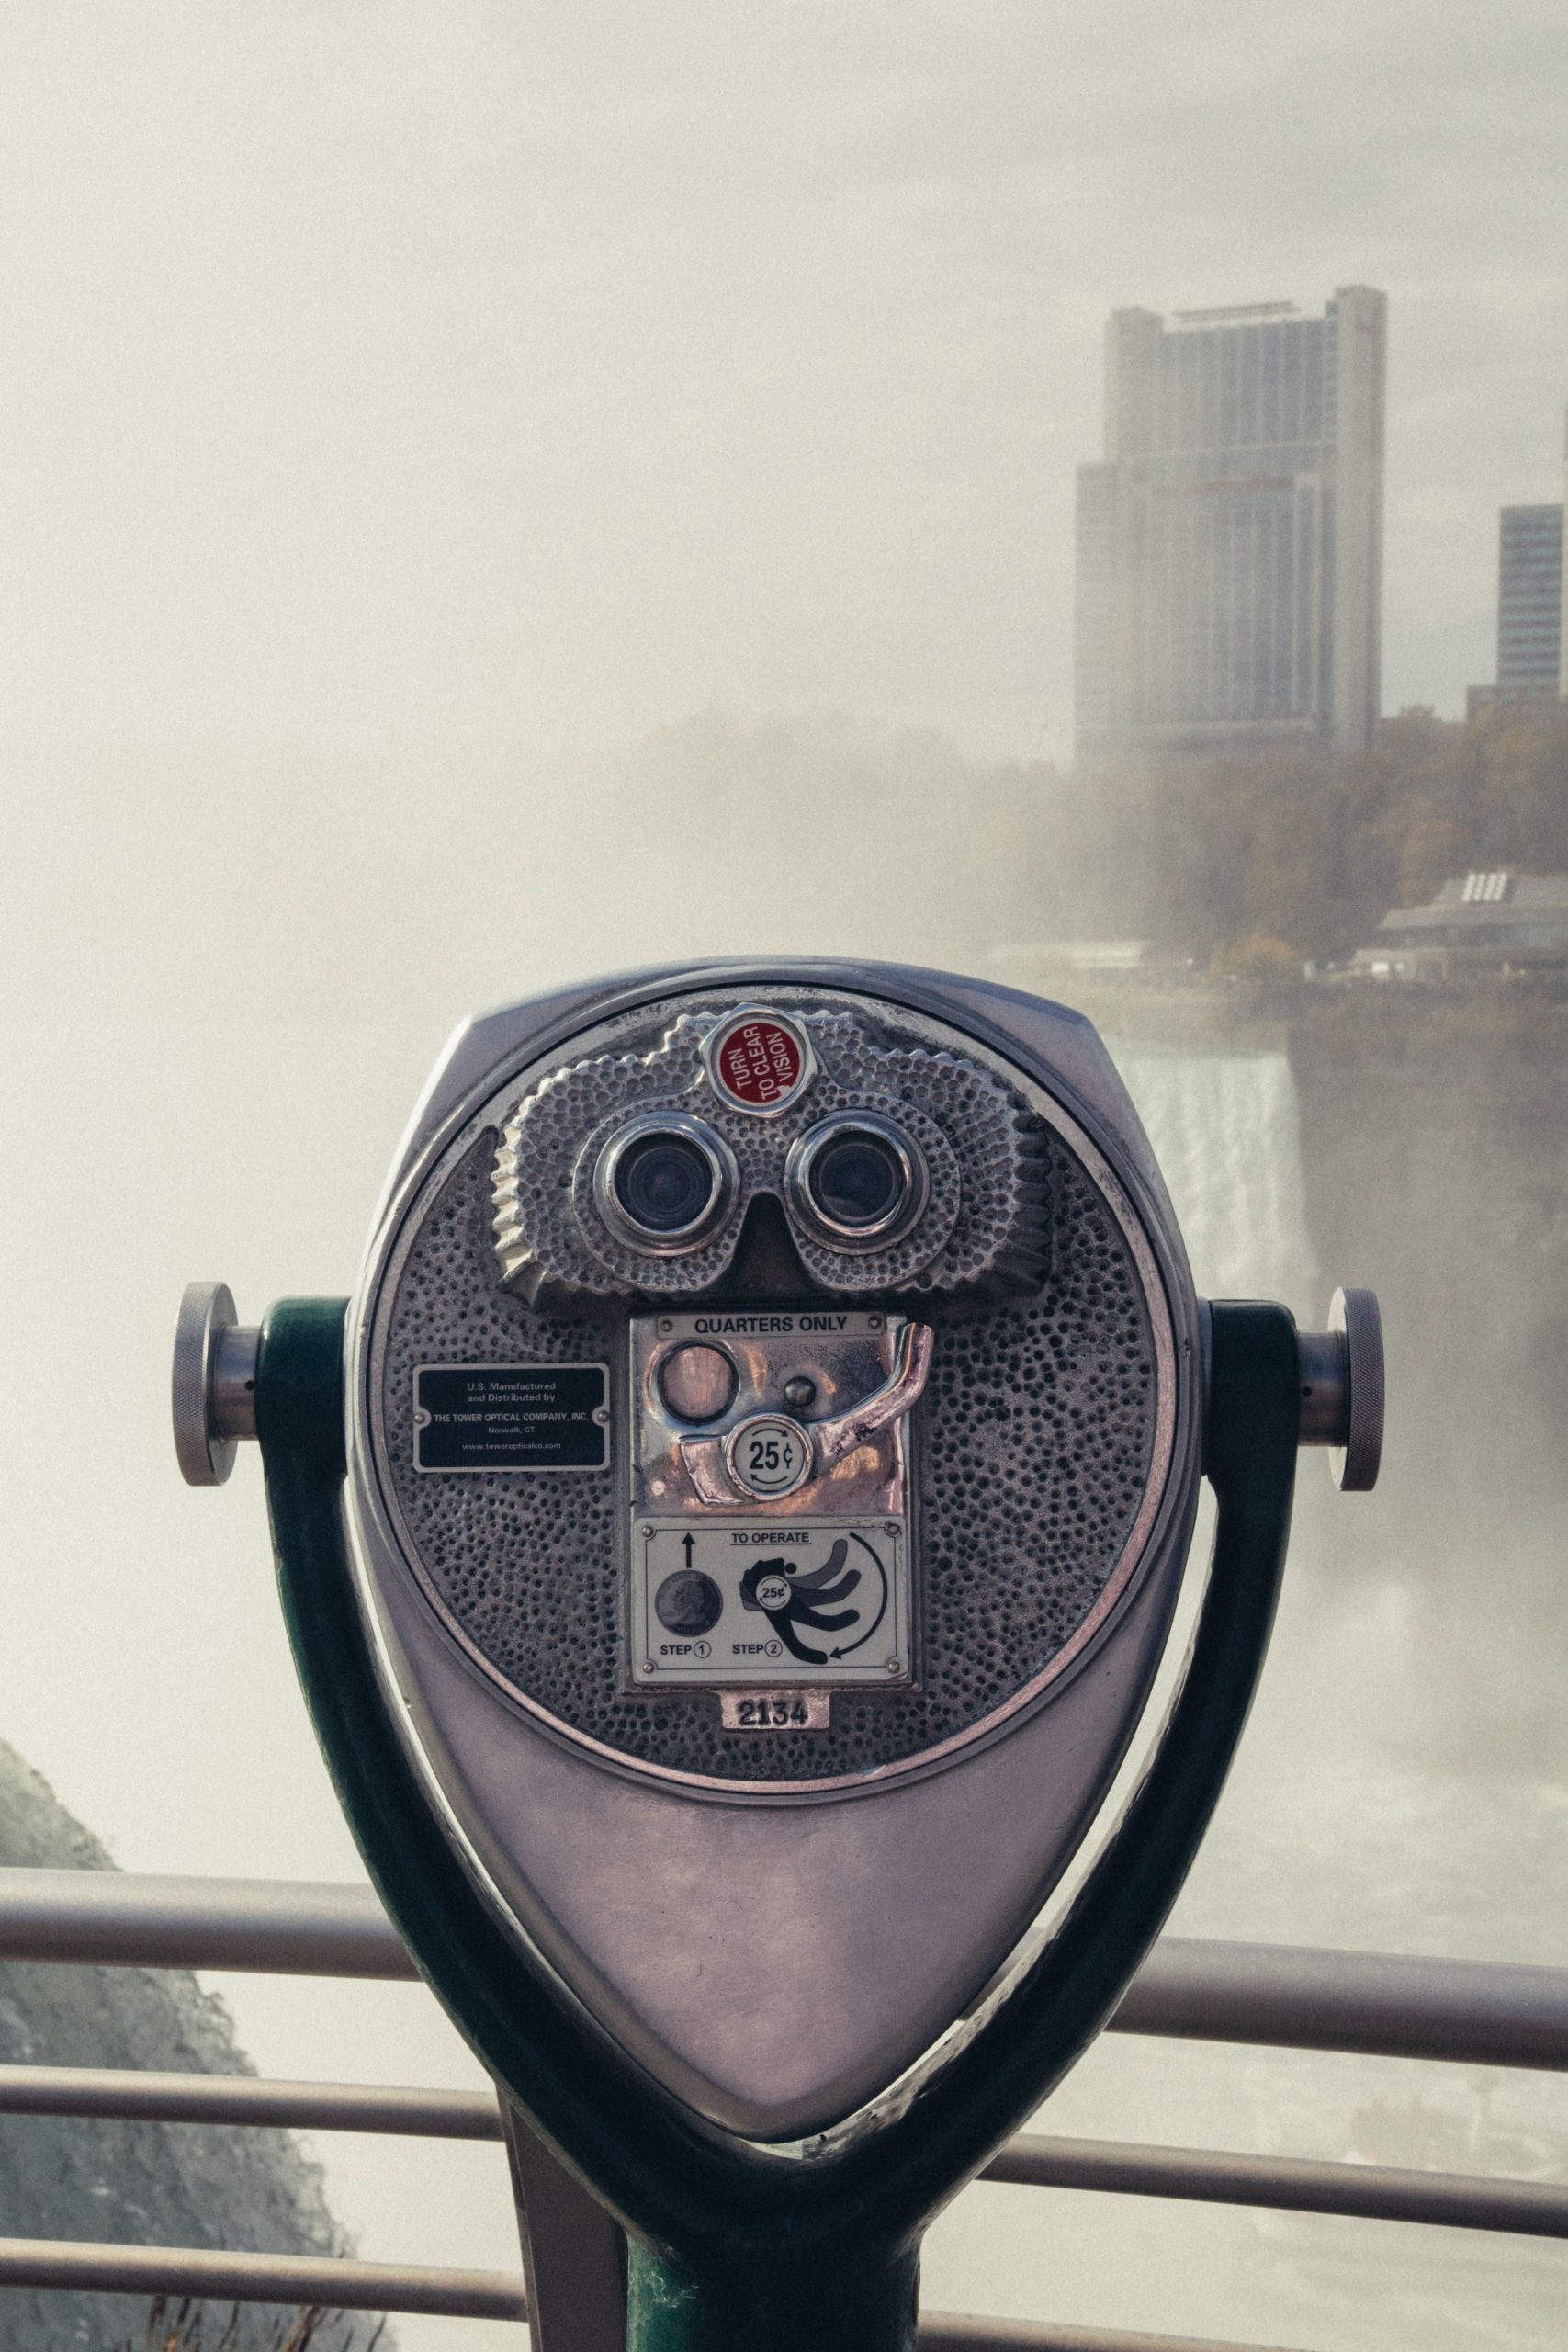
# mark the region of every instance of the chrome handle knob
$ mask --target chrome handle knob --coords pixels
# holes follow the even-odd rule
[[[857,1448],[871,1436],[908,1413],[923,1395],[930,1373],[935,1336],[931,1327],[910,1321],[899,1335],[894,1373],[882,1386],[840,1415],[815,1425],[814,1431],[818,1473]]]
[[[172,1380],[172,1408],[175,1453],[183,1477],[193,1486],[218,1486],[231,1476],[239,1440],[255,1436],[254,1382],[259,1336],[257,1329],[240,1326],[232,1295],[225,1283],[194,1283],[185,1287],[176,1324]]]
[[[1384,1419],[1384,1356],[1381,1312],[1375,1294],[1367,1288],[1341,1288],[1333,1295],[1326,1332],[1298,1332],[1301,1386],[1299,1442],[1330,1449],[1330,1472],[1342,1492],[1370,1491],[1376,1485],[1381,1463]]]

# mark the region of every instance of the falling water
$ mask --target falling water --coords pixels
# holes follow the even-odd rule
[[[1282,1052],[1209,1053],[1140,1048],[1118,1055],[1119,1067],[1168,1181],[1201,1296],[1280,1298],[1303,1321],[1315,1302],[1316,1279],[1306,1220],[1297,1100],[1288,1057]]]

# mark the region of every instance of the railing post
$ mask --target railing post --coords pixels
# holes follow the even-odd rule
[[[626,2238],[610,2214],[563,2165],[502,2092],[500,2108],[515,2202],[527,2294],[533,2352],[627,2352]]]

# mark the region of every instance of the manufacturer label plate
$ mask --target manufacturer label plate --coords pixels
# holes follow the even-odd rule
[[[637,1685],[818,1686],[868,1684],[897,1688],[909,1682],[910,1616],[906,1521],[793,1519],[763,1525],[754,1517],[697,1522],[638,1521],[634,1529],[632,1573],[632,1679]]]
[[[609,1456],[608,1366],[601,1364],[512,1365],[419,1366],[414,1374],[414,1464],[420,1472],[583,1471],[605,1469]]]

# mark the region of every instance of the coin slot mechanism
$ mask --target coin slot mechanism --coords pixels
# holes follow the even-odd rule
[[[910,1524],[911,1414],[923,1388],[932,1349],[930,1328],[901,1315],[876,1311],[713,1311],[635,1317],[631,1336],[634,1430],[625,1623],[626,1686],[828,1690],[834,1684],[897,1690],[911,1685],[917,1634]],[[817,1718],[790,1708],[778,1722],[742,1724],[726,1701],[724,1730],[812,1728]]]

